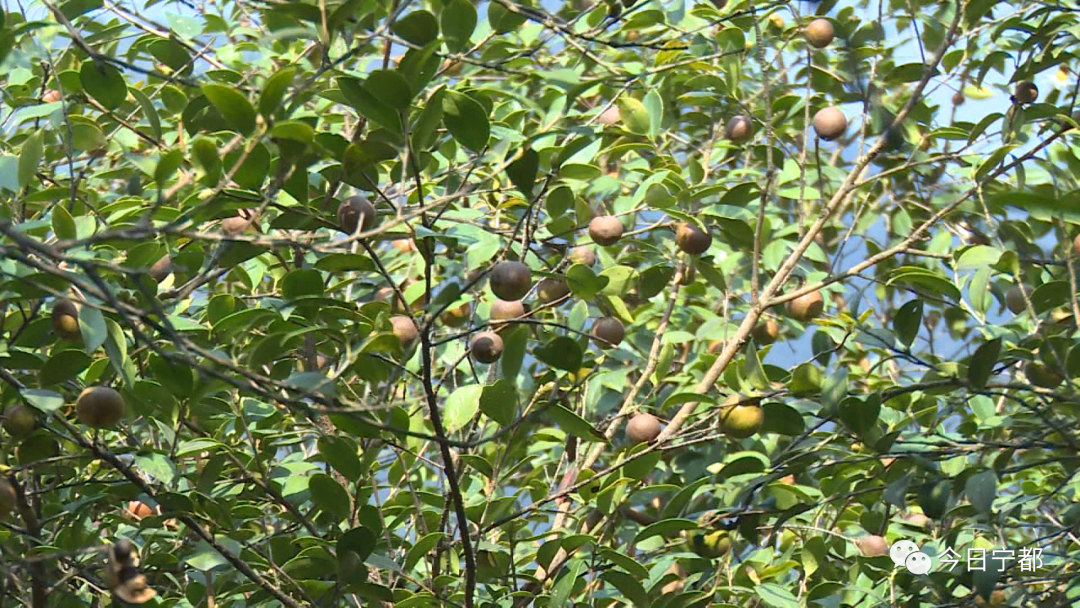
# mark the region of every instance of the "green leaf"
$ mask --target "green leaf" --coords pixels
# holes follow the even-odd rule
[[[837,412],[837,409],[841,401],[848,393],[848,370],[842,366],[838,371],[831,375],[825,380],[822,393],[822,415],[830,415]]]
[[[618,105],[622,122],[625,127],[632,133],[640,135],[646,135],[650,132],[651,124],[651,120],[649,112],[645,105],[640,101],[631,97],[623,96],[618,99]]]
[[[753,387],[759,390],[763,390],[769,387],[769,380],[765,372],[753,340],[748,340],[744,349],[746,378]]]
[[[368,118],[395,133],[400,133],[402,129],[402,121],[400,113],[382,102],[368,91],[360,81],[352,78],[339,78],[338,83],[345,98],[362,116]]]
[[[478,19],[476,10],[471,2],[464,0],[454,0],[445,7],[441,14],[441,24],[444,41],[449,51],[454,53],[462,51],[468,46],[470,38],[475,29]]]
[[[85,352],[92,353],[100,347],[105,341],[108,335],[108,327],[106,326],[105,319],[100,310],[91,306],[82,306],[79,310],[79,324],[83,340]]]
[[[122,74],[118,69],[107,63],[90,60],[83,62],[80,71],[80,83],[85,92],[108,110],[114,110],[120,107],[127,98],[127,86]]]
[[[669,518],[648,525],[639,531],[635,537],[634,542],[639,543],[652,537],[659,536],[670,538],[678,536],[681,532],[689,530],[694,530],[699,527],[697,523],[689,519],[675,518]]]
[[[843,399],[838,406],[838,414],[840,418],[851,430],[860,435],[866,433],[874,427],[880,414],[880,398],[876,395],[868,395],[865,400],[853,396]]]
[[[325,435],[318,439],[318,449],[324,460],[347,479],[360,480],[366,472],[357,455],[356,445],[347,438]]]
[[[295,76],[298,69],[294,66],[286,66],[277,71],[274,75],[267,79],[260,94],[258,102],[258,110],[265,118],[269,119],[275,114]]]
[[[580,264],[574,264],[565,273],[566,281],[574,296],[583,300],[590,300],[596,297],[608,284],[610,280],[607,276],[597,276],[590,267]]]
[[[26,388],[20,391],[20,395],[28,404],[42,412],[47,413],[51,413],[60,409],[65,403],[64,398],[60,394],[50,390]]]
[[[92,360],[83,350],[63,350],[53,354],[42,367],[39,373],[39,384],[43,387],[59,384],[75,377],[82,372],[91,364]]]
[[[658,91],[654,88],[647,93],[643,102],[648,114],[650,117],[650,124],[647,135],[651,138],[656,138],[659,134],[663,116],[663,101]]]
[[[323,278],[319,271],[311,268],[300,268],[292,271],[285,275],[281,282],[282,295],[289,299],[295,299],[307,296],[322,296],[324,292]]]
[[[199,136],[192,141],[191,146],[194,156],[195,161],[200,165],[205,173],[204,184],[208,186],[213,186],[217,184],[220,178],[222,167],[220,154],[216,144],[211,140],[203,136]]]
[[[585,441],[592,442],[597,441],[606,442],[605,436],[591,424],[586,420],[574,412],[560,405],[556,404],[547,409],[552,418],[564,431]]]
[[[968,380],[972,388],[979,390],[985,387],[992,373],[1001,351],[1002,340],[999,338],[982,344],[974,353],[968,368]]]
[[[453,137],[466,148],[474,152],[480,152],[486,147],[490,134],[490,129],[487,113],[482,105],[467,95],[453,91],[447,91],[443,98],[443,121]]]
[[[433,41],[438,37],[439,31],[438,21],[433,14],[426,10],[416,10],[397,20],[391,28],[392,32],[409,42],[415,45],[422,47]]]
[[[488,11],[487,15],[489,24],[492,30],[498,34],[503,34],[511,32],[515,30],[527,21],[527,17],[523,15],[507,9],[497,0],[488,3]],[[512,0],[507,0],[508,4],[513,4]]]
[[[923,303],[921,299],[914,299],[905,303],[898,309],[894,318],[893,325],[894,332],[902,343],[910,348],[918,333],[922,323],[923,307]]]
[[[406,555],[403,566],[404,572],[411,572],[418,562],[435,548],[440,541],[450,536],[443,532],[432,532],[422,537],[411,547]]]
[[[402,74],[395,70],[376,70],[370,73],[364,84],[364,88],[381,103],[389,108],[397,110],[408,110],[413,97],[413,93],[408,82]]]
[[[250,101],[244,95],[234,88],[218,84],[205,84],[201,87],[203,93],[213,106],[232,127],[244,135],[249,135],[256,129],[256,112]]]
[[[136,88],[131,88],[129,91],[139,105],[145,118],[150,126],[152,134],[158,140],[162,140],[162,129],[159,115],[153,103],[146,94]]]
[[[326,474],[319,473],[311,476],[308,487],[313,501],[318,507],[342,520],[348,519],[351,511],[349,495],[345,488],[335,480]]]
[[[183,153],[178,149],[173,149],[163,155],[156,166],[154,173],[154,179],[158,186],[163,188],[176,172],[183,160]]]
[[[527,200],[532,201],[535,187],[535,182],[539,167],[539,156],[537,152],[531,149],[527,149],[522,152],[522,156],[507,166],[506,172],[512,183],[520,190]]]
[[[775,583],[760,583],[755,586],[755,592],[760,599],[767,605],[776,608],[798,608],[800,605],[798,599],[785,588]]]
[[[581,369],[583,354],[581,347],[577,342],[565,336],[557,336],[546,344],[535,349],[533,353],[540,361],[554,368],[576,373]]]
[[[443,411],[444,424],[448,433],[454,432],[462,428],[471,421],[476,414],[480,406],[481,396],[484,390],[484,385],[475,384],[457,388],[447,399]]]
[[[337,540],[337,547],[339,552],[346,551],[350,551],[354,552],[363,560],[369,556],[377,545],[378,539],[375,533],[366,527],[357,527],[346,532]]]
[[[965,492],[969,500],[979,513],[991,513],[992,505],[997,493],[997,477],[993,470],[986,470],[968,478],[965,484]]]
[[[20,188],[25,188],[34,179],[44,154],[44,130],[37,130],[24,141],[20,154],[18,164],[18,181]]]
[[[789,389],[793,395],[799,396],[804,395],[811,395],[820,392],[823,381],[823,375],[818,365],[811,363],[803,363],[794,370],[791,381],[789,383]]]
[[[480,399],[480,409],[483,413],[503,426],[508,426],[515,421],[518,408],[517,399],[517,392],[512,383],[505,379],[499,379],[493,384],[484,387]]]
[[[72,240],[77,238],[77,229],[75,221],[67,210],[64,205],[56,205],[52,208],[51,217],[51,222],[53,230],[58,238],[68,240]]]

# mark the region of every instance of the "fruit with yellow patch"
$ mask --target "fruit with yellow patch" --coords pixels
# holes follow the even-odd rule
[[[123,416],[125,409],[125,403],[120,393],[109,387],[99,386],[86,388],[78,397],[76,403],[76,415],[81,423],[93,428],[106,429],[115,427]]]
[[[759,432],[764,422],[764,415],[763,410],[760,406],[758,400],[736,393],[729,396],[722,405],[720,413],[720,430],[730,438],[743,439],[750,437]]]

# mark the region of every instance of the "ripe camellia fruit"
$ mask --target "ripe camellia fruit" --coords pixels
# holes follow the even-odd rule
[[[496,362],[500,358],[504,348],[503,340],[496,332],[486,331],[475,335],[470,342],[470,350],[474,359],[482,363],[488,364]]]
[[[1064,381],[1064,377],[1054,369],[1042,362],[1037,360],[1033,360],[1026,363],[1024,367],[1024,371],[1030,383],[1036,386],[1049,389],[1053,389],[1057,387]]]
[[[730,119],[725,128],[725,134],[726,138],[734,142],[739,143],[745,142],[752,138],[754,132],[753,123],[749,117],[743,115],[739,115]]]
[[[800,296],[791,300],[786,303],[786,308],[788,316],[799,321],[806,322],[821,316],[824,310],[824,299],[820,292],[815,291]]]
[[[222,229],[226,234],[234,236],[241,234],[251,228],[258,219],[258,214],[256,209],[240,209],[235,217],[226,218],[221,221],[221,225]]]
[[[516,261],[504,261],[497,264],[491,272],[489,278],[489,284],[494,295],[500,299],[510,301],[519,300],[527,294],[532,284],[531,270],[523,263]]]
[[[87,388],[78,396],[76,403],[76,415],[82,424],[99,429],[111,428],[117,425],[123,416],[125,405],[123,398],[115,389],[100,386]]]
[[[1073,251],[1076,256],[1080,257],[1080,233],[1073,239]]]
[[[338,225],[343,232],[350,235],[356,233],[358,228],[362,231],[368,230],[374,226],[377,216],[375,208],[366,198],[359,196],[352,196],[342,201],[338,209],[337,215]]]
[[[440,320],[446,325],[450,327],[459,327],[468,322],[472,311],[472,307],[471,303],[467,302],[456,307],[450,308],[444,311],[440,316]]]
[[[817,112],[813,119],[813,126],[815,131],[820,138],[827,141],[832,141],[840,137],[845,133],[847,126],[847,120],[845,115],[838,107],[827,107]]]
[[[965,95],[961,92],[958,91],[952,95],[951,101],[954,106],[960,106],[965,103],[966,99]]]
[[[1011,313],[1018,314],[1022,312],[1026,309],[1026,302],[1024,296],[1024,291],[1017,285],[1013,285],[1008,291],[1005,298],[1006,306]]]
[[[706,251],[711,246],[712,238],[709,232],[700,228],[695,224],[688,222],[680,222],[677,228],[675,238],[676,244],[680,250],[688,254],[694,255],[698,255]]]
[[[926,528],[931,522],[929,518],[924,513],[918,512],[911,512],[902,517],[906,522],[914,526],[921,528]]]
[[[490,306],[489,317],[492,322],[518,318],[525,316],[526,310],[522,301],[518,300],[509,301],[501,300],[497,300]]]
[[[128,516],[136,520],[140,520],[150,516],[155,515],[155,510],[148,505],[138,500],[133,500],[128,502],[127,506],[125,510]]]
[[[617,124],[621,121],[621,115],[618,106],[612,105],[602,112],[599,116],[597,120],[601,125],[608,126],[613,126]]]
[[[410,317],[402,315],[398,315],[390,318],[394,334],[398,339],[402,346],[406,347],[418,338],[419,334],[416,325]]]
[[[595,264],[597,257],[595,250],[590,246],[586,245],[580,245],[572,248],[569,253],[569,258],[572,263],[581,264],[588,266],[592,266]]]
[[[777,322],[769,317],[763,320],[760,320],[751,332],[751,335],[757,345],[762,346],[774,343],[779,336],[780,328]]]
[[[1022,104],[1027,104],[1034,103],[1038,98],[1039,92],[1038,88],[1033,82],[1027,81],[1021,81],[1016,84],[1014,90],[1014,98],[1017,103]]]
[[[60,91],[52,89],[45,92],[41,100],[46,103],[52,103],[60,101],[62,99],[62,95]]]
[[[5,431],[13,438],[23,438],[32,433],[36,425],[37,420],[35,415],[31,408],[21,404],[16,404],[6,409],[2,425]]]
[[[806,27],[804,32],[806,39],[811,46],[819,49],[828,46],[833,40],[835,36],[835,29],[831,21],[823,18],[819,18],[810,22]]]
[[[625,432],[626,440],[632,444],[648,443],[656,439],[659,435],[662,429],[660,421],[653,415],[646,413],[641,413],[632,417],[628,423]]]
[[[739,439],[747,438],[757,433],[760,429],[764,420],[763,409],[758,405],[757,400],[748,398],[736,393],[729,396],[723,404],[720,414],[720,430],[726,435],[732,438]]]
[[[604,246],[608,246],[613,245],[618,242],[623,233],[623,226],[620,220],[613,216],[598,216],[591,220],[588,227],[588,231],[591,239],[597,244]]]
[[[78,318],[78,310],[75,304],[71,300],[65,299],[58,299],[55,303],[52,310],[51,317],[52,326],[55,333],[62,338],[66,340],[77,340],[81,338],[80,328]]]
[[[874,557],[888,554],[888,544],[884,538],[878,535],[871,535],[855,540],[856,544],[862,554],[867,557]]]
[[[6,516],[13,510],[17,500],[15,488],[8,479],[0,476],[0,517]]]
[[[621,321],[613,317],[603,317],[594,321],[591,332],[593,340],[600,348],[605,349],[613,348],[619,345],[625,336],[625,329]]]
[[[542,304],[547,304],[561,299],[569,294],[570,290],[568,285],[564,279],[560,277],[548,277],[541,280],[537,285],[537,297]]]

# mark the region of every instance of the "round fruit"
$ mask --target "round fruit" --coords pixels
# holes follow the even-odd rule
[[[778,29],[783,29],[785,25],[785,21],[781,15],[777,13],[769,14],[768,21],[768,26]]]
[[[489,317],[491,321],[499,321],[523,317],[526,313],[524,305],[520,300],[507,301],[503,300],[496,300],[491,306],[489,313]]]
[[[599,123],[605,126],[613,126],[617,124],[621,121],[621,116],[619,108],[614,105],[612,105],[601,113],[597,119]]]
[[[402,346],[406,347],[418,338],[419,334],[416,325],[410,317],[402,315],[398,315],[390,318],[394,334],[398,339]]]
[[[780,482],[786,485],[796,485],[796,480],[794,474],[789,474],[779,479]]]
[[[160,259],[150,267],[149,274],[154,280],[159,283],[165,280],[172,271],[172,261],[170,256],[166,255]]]
[[[681,222],[677,228],[675,238],[676,244],[680,250],[688,254],[694,255],[698,255],[706,251],[711,246],[712,238],[709,232],[690,222]]]
[[[815,291],[802,295],[787,302],[786,307],[788,316],[796,320],[804,322],[820,317],[823,313],[824,309],[824,299],[820,292]]]
[[[117,391],[111,388],[98,386],[85,389],[78,397],[76,403],[76,414],[81,423],[90,427],[102,429],[115,427],[123,416],[125,405],[123,398]]]
[[[889,550],[888,544],[884,538],[878,535],[871,535],[855,541],[861,553],[867,557],[873,557],[887,555]]]
[[[416,251],[416,247],[414,241],[410,238],[403,239],[397,239],[391,242],[392,247],[397,250],[406,253]]]
[[[774,320],[770,318],[759,322],[751,332],[751,335],[757,345],[762,346],[771,344],[775,342],[779,335],[780,329],[779,324]]]
[[[471,315],[472,309],[472,304],[467,302],[456,307],[447,309],[440,316],[440,320],[446,325],[450,327],[459,327],[468,322]]]
[[[928,482],[921,487],[918,493],[918,499],[919,505],[925,515],[932,519],[940,519],[944,516],[948,509],[948,505],[951,492],[951,483],[947,480],[943,480],[936,483]]]
[[[14,487],[7,478],[0,477],[0,517],[7,515],[14,509],[16,502],[16,492]]]
[[[360,196],[353,196],[342,201],[337,212],[337,220],[341,230],[350,235],[356,233],[358,228],[363,232],[374,226],[376,219],[376,211],[373,205],[366,199]]]
[[[1005,592],[999,589],[991,592],[988,600],[984,599],[982,595],[977,595],[975,599],[975,605],[984,606],[1007,606],[1007,596]]]
[[[815,131],[820,138],[827,141],[831,141],[840,137],[845,133],[847,126],[847,120],[845,115],[838,107],[827,107],[817,112],[814,117],[813,122],[813,126]]]
[[[519,300],[527,294],[532,284],[531,272],[527,265],[517,261],[503,261],[496,265],[490,274],[489,281],[492,292],[500,299],[509,301]]]
[[[1080,233],[1073,239],[1073,251],[1076,256],[1080,257]]]
[[[1064,377],[1059,373],[1050,367],[1040,361],[1035,360],[1025,363],[1024,371],[1030,383],[1036,386],[1049,389],[1053,389],[1057,387],[1064,381]]]
[[[499,335],[493,332],[485,331],[475,335],[470,342],[470,350],[474,359],[482,363],[489,364],[498,361],[503,351],[504,347],[503,341]]]
[[[823,48],[829,45],[833,40],[835,36],[835,28],[830,20],[819,18],[812,21],[807,25],[804,33],[807,40],[810,45],[816,48]]]
[[[628,423],[625,431],[625,435],[628,442],[635,445],[654,441],[659,435],[662,429],[660,421],[653,415],[645,413],[641,413],[634,416]]]
[[[155,513],[154,509],[142,502],[137,500],[133,500],[128,503],[126,510],[127,514],[137,520],[154,515]]]
[[[236,216],[223,219],[221,223],[222,230],[227,234],[235,236],[247,231],[258,219],[258,215],[257,210],[251,209],[241,209]]]
[[[1038,98],[1039,92],[1038,88],[1033,82],[1027,81],[1021,81],[1016,84],[1014,90],[1014,98],[1017,103],[1024,104],[1034,103]]]
[[[726,138],[737,143],[741,143],[750,140],[754,133],[753,123],[749,117],[743,115],[739,115],[730,119],[727,124],[725,130]]]
[[[4,413],[4,419],[2,425],[5,431],[13,438],[23,438],[30,434],[34,430],[37,421],[34,412],[27,406],[21,404],[17,404],[8,408]]]
[[[570,292],[569,286],[564,279],[557,277],[548,277],[541,280],[537,285],[537,296],[540,302],[545,304],[559,300],[567,296]]]
[[[957,92],[952,95],[951,101],[953,105],[958,107],[964,104],[966,100],[965,95],[961,92]]]
[[[911,525],[922,528],[926,528],[931,522],[929,518],[925,514],[918,512],[912,512],[904,516],[904,520]]]
[[[588,229],[589,234],[593,242],[602,246],[609,246],[618,242],[623,233],[623,226],[619,219],[613,216],[599,216],[592,219],[589,224]]]
[[[625,336],[625,329],[621,321],[613,317],[604,317],[594,321],[591,332],[593,340],[600,348],[605,349],[613,348],[619,345]]]
[[[699,531],[690,532],[686,540],[690,550],[704,558],[713,559],[721,557],[730,551],[731,547],[731,540],[729,534],[723,530],[711,532]]]
[[[586,245],[580,245],[572,248],[569,253],[569,258],[572,263],[581,264],[588,266],[592,266],[595,264],[597,257],[595,250],[590,246]]]
[[[60,91],[51,89],[45,92],[41,100],[46,103],[52,103],[60,101],[62,99],[62,95]]]
[[[1017,285],[1015,285],[1010,288],[1006,294],[1005,301],[1007,309],[1014,314],[1018,314],[1022,312],[1026,309],[1026,301],[1024,295],[1024,291]]]
[[[51,317],[52,326],[55,333],[62,338],[66,340],[76,340],[80,338],[81,334],[78,319],[78,310],[75,304],[71,301],[67,299],[58,299],[55,303],[52,310]]]
[[[763,424],[764,416],[763,410],[756,402],[736,393],[729,396],[723,405],[720,414],[720,430],[726,435],[732,438],[739,439],[747,438],[757,433]]]

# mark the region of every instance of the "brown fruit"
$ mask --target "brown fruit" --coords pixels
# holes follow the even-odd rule
[[[751,335],[757,345],[762,346],[774,343],[779,336],[780,328],[777,322],[770,318],[766,318],[758,323],[751,332]]]
[[[446,325],[450,327],[460,327],[469,321],[472,311],[472,307],[471,303],[467,302],[456,307],[447,309],[440,316],[440,320]]]
[[[603,317],[594,321],[591,332],[594,343],[602,349],[614,348],[620,344],[625,336],[625,329],[621,321],[613,317]]]
[[[1023,291],[1020,286],[1015,285],[1010,288],[1006,294],[1005,301],[1007,309],[1014,314],[1019,314],[1026,309],[1026,302]]]
[[[1073,251],[1076,256],[1080,257],[1080,233],[1073,239]]]
[[[392,247],[397,250],[406,253],[416,251],[416,247],[414,241],[410,238],[403,239],[397,239],[391,242]]]
[[[749,117],[743,115],[739,115],[730,119],[726,125],[725,132],[726,138],[737,143],[741,143],[750,140],[754,133],[753,123]]]
[[[445,75],[452,76],[459,76],[462,72],[464,66],[464,62],[458,61],[453,61],[448,59],[443,62],[440,69]]]
[[[526,314],[526,310],[522,301],[518,300],[507,301],[505,300],[497,300],[490,306],[489,317],[490,321],[500,321],[522,317]]]
[[[707,348],[707,352],[711,354],[719,354],[723,349],[725,345],[725,340],[713,340],[708,343]]]
[[[814,47],[819,49],[828,46],[834,40],[835,34],[835,29],[831,21],[823,18],[813,19],[806,27],[804,34],[809,44]]]
[[[537,285],[537,297],[541,303],[545,304],[559,300],[566,296],[571,292],[565,279],[558,277],[548,277],[541,280]]]
[[[1000,590],[993,590],[988,599],[984,599],[982,595],[976,595],[975,601],[975,605],[984,606],[1007,606],[1007,596],[1005,592],[999,589]]]
[[[4,413],[4,417],[2,425],[4,429],[11,437],[20,439],[32,433],[36,425],[37,420],[33,410],[25,405],[17,404],[8,408]]]
[[[705,252],[711,246],[712,238],[710,233],[693,223],[687,222],[680,222],[676,231],[675,238],[676,244],[680,250],[688,254],[694,255],[698,255]]]
[[[125,404],[121,395],[112,388],[99,386],[85,389],[78,397],[76,403],[76,415],[82,424],[95,428],[104,429],[116,426],[123,416]]]
[[[904,516],[904,520],[911,525],[922,528],[926,528],[931,522],[930,518],[920,512],[911,512]]]
[[[14,508],[17,500],[15,489],[8,479],[0,476],[0,517],[7,516]]]
[[[1027,81],[1021,81],[1015,85],[1013,97],[1018,104],[1025,104],[1034,103],[1038,98],[1039,92],[1038,88],[1033,82]]]
[[[623,233],[623,226],[619,219],[613,216],[599,216],[592,219],[589,224],[588,229],[589,234],[593,242],[602,246],[609,246],[618,242]]]
[[[786,307],[788,316],[796,320],[806,322],[821,316],[824,310],[824,299],[820,292],[815,291],[805,294],[787,302]]]
[[[595,250],[590,246],[586,245],[580,245],[572,248],[569,253],[569,258],[572,263],[582,264],[588,266],[592,266],[595,264],[597,257]]]
[[[165,255],[150,267],[149,274],[156,282],[161,283],[172,273],[172,261],[170,255]]]
[[[796,481],[795,477],[792,473],[779,479],[780,483],[787,485],[795,485]]]
[[[1063,376],[1055,370],[1038,360],[1034,360],[1026,363],[1024,367],[1025,374],[1030,383],[1036,386],[1049,389],[1053,389],[1060,385],[1064,380]]]
[[[599,116],[597,120],[599,123],[605,126],[613,126],[617,124],[621,121],[621,115],[618,107],[614,105],[603,111]]]
[[[65,299],[58,299],[55,303],[52,310],[51,317],[52,326],[55,333],[60,337],[66,340],[77,340],[81,338],[80,328],[78,318],[78,310],[75,304],[71,300]]]
[[[625,435],[628,442],[635,445],[654,441],[659,435],[662,429],[660,421],[653,415],[646,413],[642,413],[636,415],[629,421],[625,430]]]
[[[887,555],[889,550],[888,544],[884,538],[878,535],[872,535],[855,540],[856,544],[862,554],[867,557],[873,557]]]
[[[240,209],[235,217],[226,218],[221,221],[221,227],[224,232],[229,235],[235,236],[243,233],[253,226],[258,219],[258,212],[254,209]]]
[[[966,99],[965,95],[961,92],[958,91],[952,95],[951,101],[953,105],[958,107],[964,104]]]
[[[347,234],[355,234],[358,228],[362,231],[368,230],[375,225],[377,214],[375,208],[366,198],[359,196],[353,196],[342,201],[337,212],[337,219],[340,229]]]
[[[477,333],[470,341],[470,350],[473,358],[482,363],[489,364],[498,361],[502,354],[504,347],[503,341],[497,333],[489,331]]]
[[[532,284],[532,278],[530,268],[519,261],[504,261],[497,264],[491,272],[489,278],[490,287],[495,296],[503,300],[519,300],[527,294]]]
[[[814,117],[813,122],[813,126],[815,131],[820,138],[827,141],[832,141],[842,136],[846,130],[847,126],[847,120],[845,115],[838,107],[827,107],[817,112]]]
[[[720,430],[726,435],[732,438],[739,439],[747,438],[757,433],[763,424],[764,416],[762,408],[758,405],[757,401],[736,393],[729,396],[722,406],[720,414]]]
[[[418,338],[418,330],[414,322],[410,317],[402,315],[392,316],[390,320],[393,328],[393,332],[403,347],[406,347]]]
[[[126,515],[136,520],[140,520],[150,516],[155,515],[155,510],[148,505],[138,500],[133,500],[128,502],[127,506],[125,510]]]
[[[685,587],[685,579],[689,573],[677,562],[674,562],[664,574],[672,574],[677,577],[671,581],[665,584],[661,589],[661,595],[677,594],[681,593]],[[716,0],[721,2],[721,7],[724,0]]]
[[[45,92],[41,100],[45,103],[52,103],[60,101],[62,99],[62,95],[60,91],[51,89]]]

